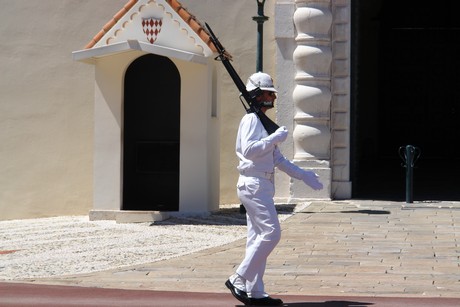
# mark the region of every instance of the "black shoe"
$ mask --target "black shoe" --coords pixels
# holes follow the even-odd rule
[[[269,297],[266,297],[262,298],[250,298],[250,305],[257,306],[279,306],[283,305],[283,301],[280,299],[276,299]]]
[[[247,305],[250,303],[250,299],[245,291],[243,291],[235,287],[230,281],[231,280],[227,280],[225,283],[226,287],[229,289],[234,297],[244,304]]]

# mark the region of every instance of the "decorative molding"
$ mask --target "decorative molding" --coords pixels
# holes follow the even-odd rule
[[[186,37],[182,41],[187,41],[193,45],[194,52],[208,56],[215,52],[215,47],[210,40],[209,35],[203,27],[198,19],[181,5],[177,0],[131,0],[110,20],[104,26],[84,48],[89,49],[108,45],[131,39],[136,39],[143,41],[143,36],[139,35],[139,30],[142,34],[142,25],[135,25],[143,18],[165,18],[169,21],[173,28],[178,29]],[[171,30],[170,33],[164,33],[163,38],[165,44],[171,43]],[[179,43],[180,45],[174,44],[176,49],[184,49],[184,44]],[[191,51],[191,48],[187,48]]]

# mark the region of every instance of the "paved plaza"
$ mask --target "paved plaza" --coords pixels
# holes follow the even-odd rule
[[[282,222],[282,240],[269,259],[265,277],[266,289],[271,295],[286,298],[312,297],[309,304],[295,305],[288,306],[329,306],[313,304],[313,297],[319,297],[324,304],[329,296],[336,302],[344,301],[351,302],[359,298],[373,298],[372,306],[384,306],[385,299],[408,300],[407,305],[410,300],[427,298],[426,302],[440,306],[460,306],[460,202],[417,202],[413,203],[357,200],[342,201],[314,201],[307,207]],[[195,293],[222,294],[221,298],[229,299],[230,305],[239,303],[232,299],[224,285],[225,280],[232,274],[244,255],[245,240],[240,238],[233,242],[165,260],[98,272],[14,281],[31,286],[38,285],[73,286],[95,288],[156,291],[178,291],[182,293]],[[348,304],[331,306],[356,306]],[[178,295],[177,306],[181,306]],[[425,306],[419,302],[416,306]]]

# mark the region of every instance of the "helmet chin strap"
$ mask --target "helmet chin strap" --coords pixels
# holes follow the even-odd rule
[[[272,108],[274,107],[274,102],[272,101],[261,101],[260,104],[261,107]]]

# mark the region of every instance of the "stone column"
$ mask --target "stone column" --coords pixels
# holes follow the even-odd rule
[[[295,40],[297,45],[293,53],[293,60],[296,68],[295,85],[293,93],[294,111],[294,128],[293,132],[294,146],[294,163],[302,168],[312,170],[319,174],[325,188],[320,191],[314,191],[304,186],[303,182],[293,181],[291,185],[291,199],[318,198],[331,198],[331,170],[330,166],[331,154],[331,147],[330,110],[332,98],[331,89],[331,65],[332,61],[331,38],[331,28],[333,19],[331,9],[331,0],[295,0],[294,22],[297,33]]]

